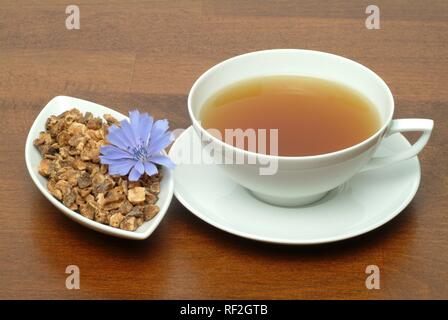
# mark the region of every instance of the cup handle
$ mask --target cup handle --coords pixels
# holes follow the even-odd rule
[[[373,157],[361,171],[361,172],[382,167],[390,164],[409,159],[417,155],[422,150],[429,140],[434,124],[433,120],[427,119],[398,119],[392,121],[384,137],[387,137],[393,134],[401,132],[421,131],[422,133],[418,140],[409,148],[391,156],[381,157]]]

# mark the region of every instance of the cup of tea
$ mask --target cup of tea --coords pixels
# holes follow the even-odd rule
[[[204,147],[213,150],[215,158],[222,160],[217,163],[232,180],[249,190],[254,196],[273,205],[288,206],[306,205],[315,202],[359,172],[378,168],[414,157],[421,151],[428,141],[433,128],[433,121],[428,119],[393,119],[394,101],[391,91],[383,80],[368,68],[352,60],[332,54],[317,51],[293,49],[277,49],[248,53],[228,59],[214,66],[200,76],[191,88],[188,98],[188,111],[195,131],[201,138]],[[409,131],[422,131],[420,138],[408,149],[386,157],[374,157],[375,151],[385,137],[396,133]]]

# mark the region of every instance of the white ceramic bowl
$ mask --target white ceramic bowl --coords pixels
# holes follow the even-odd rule
[[[89,219],[76,212],[69,209],[51,195],[47,188],[47,179],[41,176],[38,172],[39,164],[42,158],[38,150],[33,144],[34,139],[38,137],[40,132],[45,130],[46,119],[52,115],[58,115],[65,111],[75,108],[79,109],[83,113],[89,111],[95,116],[101,117],[105,114],[110,114],[119,120],[127,119],[127,117],[113,110],[101,105],[80,99],[64,96],[57,96],[48,103],[39,114],[35,120],[28,134],[25,147],[25,156],[27,168],[31,177],[35,184],[42,193],[54,206],[71,219],[89,228],[109,235],[127,239],[140,240],[146,239],[157,227],[165,215],[173,196],[173,177],[169,169],[163,168],[162,171],[164,177],[161,182],[161,188],[157,204],[160,208],[160,212],[151,220],[146,222],[135,231],[127,231],[102,224]]]

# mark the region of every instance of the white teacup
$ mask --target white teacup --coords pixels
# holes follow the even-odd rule
[[[394,109],[394,101],[390,90],[383,80],[371,70],[358,63],[343,57],[318,51],[291,49],[277,49],[249,53],[234,57],[217,64],[200,76],[191,88],[188,99],[188,109],[194,129],[203,138],[210,142],[226,157],[255,157],[258,163],[230,164],[221,165],[230,178],[251,191],[256,197],[271,204],[285,206],[296,206],[309,204],[320,199],[329,191],[344,183],[358,172],[380,167],[411,158],[419,153],[427,143],[433,127],[433,121],[428,119],[406,119],[392,120]],[[201,108],[210,96],[226,86],[244,79],[270,75],[298,75],[315,77],[335,81],[346,85],[362,93],[373,102],[381,117],[382,125],[377,132],[362,142],[345,149],[330,153],[311,156],[298,157],[257,154],[237,148],[214,137],[201,126],[199,116]],[[416,143],[406,150],[389,157],[372,157],[383,138],[395,133],[421,130],[422,134]],[[274,161],[278,169],[274,175],[261,175],[259,169]]]

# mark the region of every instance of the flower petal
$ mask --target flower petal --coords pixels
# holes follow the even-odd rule
[[[133,155],[128,152],[121,149],[113,145],[105,145],[107,146],[102,146],[100,147],[100,151],[103,156],[108,159],[133,159]]]
[[[141,115],[140,116],[140,112],[138,110],[134,110],[129,112],[130,124],[135,141],[139,144],[139,143],[143,143],[142,139],[139,132]]]
[[[168,130],[169,126],[168,120],[164,119],[165,120],[159,120],[155,121],[152,127],[150,135],[150,138],[153,140],[157,139],[158,137],[162,135]]]
[[[123,129],[123,124],[128,122],[127,120],[123,120],[122,122],[121,120],[121,127],[117,127],[113,129],[109,129],[109,133],[107,137],[108,140],[113,144],[125,150],[131,149],[134,145],[133,135],[128,135],[124,132],[127,131]]]
[[[149,162],[145,162],[144,165],[146,174],[150,176],[151,176],[158,173],[158,169],[157,168],[153,163]]]
[[[106,156],[100,155],[100,159],[102,164],[113,165],[118,165],[126,161],[132,161],[133,164],[137,163],[136,162],[136,160],[132,159],[110,159]]]
[[[135,161],[129,160],[125,160],[123,161],[122,161],[112,164],[109,165],[108,172],[111,175],[121,175],[123,176],[128,174],[131,169],[135,164]]]
[[[135,181],[139,180],[139,179],[141,175],[135,167],[134,166],[129,174],[129,180],[131,181]]]
[[[129,146],[134,147],[135,147],[139,144],[138,137],[135,137],[131,125],[127,120],[123,120],[122,122],[121,120],[121,129],[120,131],[123,137],[124,136],[125,137],[127,141]]]
[[[121,136],[120,131],[121,129],[115,125],[111,125],[113,126],[110,126],[108,131],[107,140],[112,144],[124,150],[126,150],[128,145],[129,145],[127,141]]]
[[[162,135],[157,137],[155,140],[151,139],[150,138],[150,143],[148,148],[147,151],[149,155],[154,154],[159,152],[164,149],[170,144],[171,144],[174,139],[174,137],[171,132],[166,132],[166,133]]]
[[[135,169],[141,174],[143,174],[145,171],[144,164],[140,161],[138,161],[135,166]]]
[[[153,124],[153,118],[151,117],[146,113],[144,114],[143,114],[140,120],[139,131],[140,138],[142,139],[145,146],[147,146],[148,142],[150,138],[150,135]]]
[[[174,169],[175,165],[173,161],[168,157],[163,155],[155,155],[157,156],[152,156],[150,159],[150,161],[157,164],[162,165],[168,168],[173,169]]]

